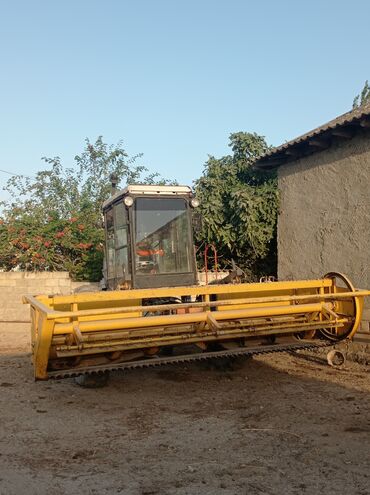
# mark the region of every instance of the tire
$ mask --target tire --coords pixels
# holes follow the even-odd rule
[[[109,372],[103,372],[105,373],[86,375],[80,375],[76,377],[75,376],[75,380],[76,384],[84,388],[101,388],[106,387],[109,381]]]

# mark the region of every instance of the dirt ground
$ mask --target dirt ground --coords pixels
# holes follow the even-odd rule
[[[298,356],[285,354],[251,358],[235,363],[231,369],[202,363],[116,373],[106,389],[80,389],[72,379],[55,382],[33,382],[27,333],[21,328],[2,327],[0,331],[0,495],[65,494],[190,495],[311,494],[370,494],[370,390],[369,367],[349,362],[343,370],[331,369],[315,355]]]

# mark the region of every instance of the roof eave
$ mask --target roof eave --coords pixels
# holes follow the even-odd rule
[[[347,140],[352,138],[360,131],[366,129],[370,129],[370,107],[368,113],[361,113],[352,119],[343,120],[343,122],[339,121],[334,125],[335,120],[287,143],[273,149],[269,152],[262,156],[255,162],[254,167],[266,170],[273,169],[330,147],[335,138],[336,142]]]

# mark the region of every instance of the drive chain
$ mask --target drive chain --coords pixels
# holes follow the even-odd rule
[[[120,370],[127,370],[131,369],[152,367],[172,364],[193,362],[226,357],[235,358],[239,356],[246,356],[275,353],[280,352],[288,352],[298,350],[309,350],[319,348],[332,346],[336,342],[320,342],[316,343],[303,341],[298,343],[286,344],[265,345],[258,348],[237,348],[230,350],[208,352],[166,357],[155,357],[135,361],[116,363],[109,365],[97,365],[89,367],[65,370],[52,371],[48,372],[48,377],[54,379],[58,379],[78,376],[84,374],[99,374],[111,371]]]

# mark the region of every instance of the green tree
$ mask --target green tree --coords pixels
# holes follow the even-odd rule
[[[365,82],[364,86],[362,90],[354,99],[352,108],[354,109],[359,107],[370,101],[370,87],[367,80]]]
[[[206,244],[214,244],[217,250],[220,266],[229,268],[232,258],[248,274],[250,279],[255,279],[264,274],[276,274],[276,228],[278,204],[277,182],[275,173],[263,172],[253,167],[254,161],[269,149],[264,138],[254,133],[239,132],[230,135],[230,145],[233,154],[218,158],[210,155],[204,167],[203,175],[196,181],[195,188],[196,194],[200,201],[199,211],[203,219],[201,229],[197,236],[198,252],[202,251],[200,247]]]
[[[10,195],[10,199],[2,203],[2,212],[0,222],[0,268],[4,270],[20,269],[25,270],[67,270],[75,280],[100,280],[103,258],[104,232],[101,219],[101,205],[110,195],[110,176],[113,172],[121,183],[164,183],[168,182],[155,173],[149,173],[146,167],[135,164],[141,155],[129,158],[121,142],[116,145],[109,145],[103,142],[102,136],[92,142],[86,138],[84,151],[75,157],[73,167],[64,167],[59,157],[42,159],[51,167],[47,170],[39,171],[33,179],[16,175],[7,182],[6,189]]]

